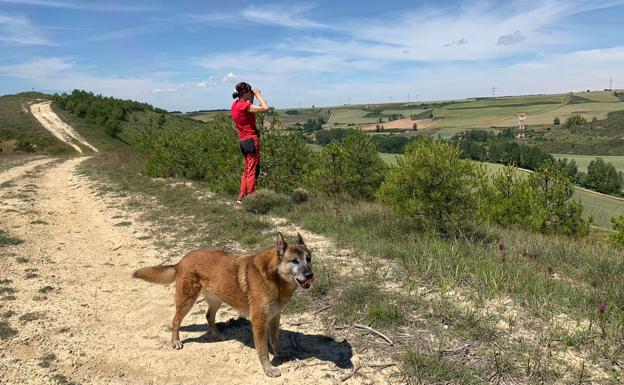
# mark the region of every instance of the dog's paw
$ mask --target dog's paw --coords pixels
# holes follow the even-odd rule
[[[265,374],[269,377],[275,378],[281,376],[281,374],[280,370],[274,367],[270,366],[266,367],[264,367]]]
[[[171,344],[172,347],[177,350],[182,349],[183,345],[181,341],[172,341]]]
[[[218,332],[211,332],[211,336],[213,340],[218,341],[225,341],[225,337],[222,333]]]

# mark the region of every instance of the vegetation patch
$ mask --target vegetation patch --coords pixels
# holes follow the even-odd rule
[[[16,245],[20,244],[24,242],[25,241],[17,237],[9,235],[8,233],[2,230],[0,230],[0,247],[5,246],[12,245]]]
[[[13,329],[8,322],[4,320],[0,320],[0,340],[5,340],[16,335],[17,335],[17,330]]]
[[[26,313],[19,317],[19,320],[23,322],[24,323],[31,322],[37,320],[43,319],[45,318],[45,314],[41,312],[28,312],[30,313]]]

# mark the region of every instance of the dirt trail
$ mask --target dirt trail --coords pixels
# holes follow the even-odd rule
[[[44,128],[51,132],[55,137],[71,146],[82,155],[83,151],[78,144],[80,144],[98,153],[98,149],[93,146],[89,143],[70,126],[61,120],[52,110],[50,100],[33,104],[29,107],[32,113],[38,121],[42,124]]]
[[[281,340],[284,350],[292,355],[278,366],[283,376],[272,380],[265,376],[258,362],[248,322],[226,307],[217,314],[217,321],[227,341],[218,342],[206,337],[205,303],[198,303],[184,320],[180,335],[185,345],[179,352],[169,347],[169,327],[174,311],[171,286],[165,287],[130,278],[132,271],[138,267],[157,264],[163,261],[159,251],[146,236],[148,230],[127,212],[115,208],[113,199],[100,197],[88,179],[76,173],[76,167],[84,158],[73,158],[44,169],[40,167],[39,174],[15,179],[13,185],[1,190],[2,228],[26,241],[20,245],[0,247],[0,280],[11,280],[6,285],[15,289],[14,300],[0,301],[0,314],[18,334],[0,342],[0,384],[38,384],[61,383],[98,384],[283,384],[291,383],[334,384],[361,364],[362,368],[345,384],[388,383],[390,370],[374,370],[364,366],[371,363],[388,362],[388,357],[378,357],[372,352],[357,352],[347,340],[333,339],[314,314],[306,313],[283,317]],[[24,175],[12,170],[10,175]]]

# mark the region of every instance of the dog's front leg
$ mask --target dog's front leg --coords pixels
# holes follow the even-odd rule
[[[255,346],[260,362],[266,375],[270,377],[279,377],[281,373],[278,368],[273,367],[269,360],[268,353],[268,341],[267,337],[268,325],[268,315],[265,307],[264,309],[257,309],[251,312],[251,320]]]
[[[277,314],[269,323],[269,329],[271,345],[273,349],[274,356],[278,358],[281,354],[281,349],[279,341],[280,314]]]

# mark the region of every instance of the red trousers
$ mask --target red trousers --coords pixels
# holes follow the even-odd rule
[[[242,175],[239,195],[238,200],[242,200],[242,198],[255,192],[257,183],[257,178],[259,174],[260,158],[260,145],[258,137],[253,137],[256,151],[252,154],[244,155],[244,159],[245,167]]]

